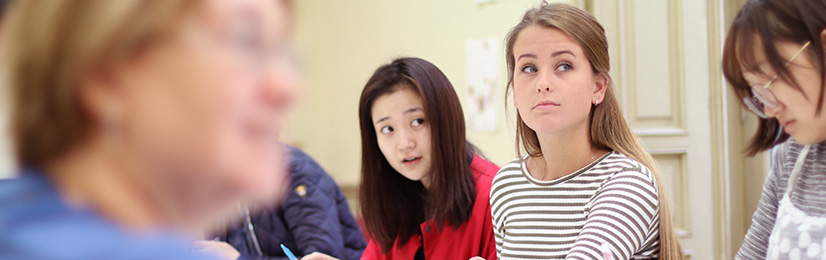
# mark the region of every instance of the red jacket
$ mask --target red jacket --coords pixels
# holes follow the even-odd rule
[[[432,225],[432,221],[426,221],[420,225],[425,247],[424,251],[425,259],[432,260],[446,259],[451,260],[466,260],[476,256],[480,256],[488,260],[496,260],[496,248],[491,218],[491,212],[489,200],[491,185],[493,178],[498,171],[500,167],[475,155],[470,166],[475,179],[476,198],[473,207],[473,211],[469,219],[457,229],[449,225],[442,226],[441,231]],[[380,246],[373,241],[370,241],[361,259],[412,260],[422,244],[420,235],[416,234],[410,238],[406,244],[400,246],[397,238],[395,245],[387,254],[383,254]]]

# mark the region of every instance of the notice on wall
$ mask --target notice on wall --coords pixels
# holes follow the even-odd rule
[[[466,45],[466,105],[467,109],[465,115],[467,118],[468,126],[471,130],[492,132],[497,130],[497,124],[498,110],[496,105],[500,104],[497,93],[499,92],[497,86],[500,86],[498,66],[499,56],[499,40],[492,38],[486,39],[475,39],[467,40]]]

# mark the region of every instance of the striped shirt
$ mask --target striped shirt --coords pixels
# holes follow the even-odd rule
[[[772,166],[764,185],[761,198],[752,218],[752,222],[741,248],[735,258],[739,260],[766,259],[770,235],[774,227],[778,209],[778,203],[787,191],[787,185],[794,165],[803,146],[792,139],[776,147],[772,159]],[[790,197],[792,204],[810,216],[819,217],[826,217],[826,141],[817,144],[811,145],[810,150]]]
[[[637,161],[617,152],[610,152],[580,170],[551,181],[543,181],[533,178],[527,170],[526,158],[513,160],[502,168],[494,179],[491,194],[491,212],[499,259],[604,259],[609,253],[613,259],[657,259],[659,252],[659,211],[657,191],[653,176],[649,169]]]

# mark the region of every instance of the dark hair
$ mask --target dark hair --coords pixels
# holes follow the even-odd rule
[[[362,142],[362,174],[360,190],[360,199],[361,211],[367,231],[385,252],[389,251],[398,237],[401,244],[407,243],[412,235],[419,233],[420,224],[427,219],[433,219],[439,229],[442,224],[449,224],[456,229],[470,217],[475,197],[474,179],[469,168],[471,158],[467,155],[470,148],[465,136],[465,123],[461,105],[452,85],[444,74],[433,63],[417,58],[399,58],[377,69],[367,83],[362,93],[359,105],[359,114]],[[409,180],[393,169],[379,149],[371,112],[373,104],[379,97],[396,92],[405,88],[415,88],[424,103],[424,112],[431,132],[432,160],[429,188],[425,190],[421,182]]]
[[[785,66],[787,60],[779,54],[774,42],[781,41],[803,44],[811,40],[811,46],[804,51],[811,59],[816,67],[820,72],[822,85],[817,107],[818,115],[823,103],[823,92],[826,85],[826,72],[824,66],[824,53],[821,33],[826,27],[826,1],[800,0],[751,0],[744,5],[735,18],[729,32],[725,43],[722,60],[723,74],[732,87],[739,99],[752,96],[750,84],[744,79],[741,67],[748,70],[762,73],[753,54],[757,44],[761,44],[769,65],[777,74],[778,78],[800,91],[799,83]],[[790,136],[782,131],[776,118],[760,119],[757,132],[746,149],[747,155],[752,155],[770,148],[787,140]],[[775,75],[763,75],[769,77]]]

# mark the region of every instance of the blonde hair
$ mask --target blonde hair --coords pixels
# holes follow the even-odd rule
[[[84,0],[67,0],[63,1],[14,1],[8,12],[2,47],[4,52],[6,85],[9,91],[11,116],[10,131],[14,143],[13,148],[19,167],[42,167],[64,153],[86,137],[92,129],[93,120],[80,102],[78,84],[83,74],[96,69],[100,70],[136,53],[153,39],[173,28],[184,10],[194,8],[187,0],[146,1],[141,0],[94,1]]]
[[[609,82],[605,94],[604,101],[597,106],[593,106],[590,115],[590,141],[594,146],[619,152],[640,162],[652,171],[658,191],[659,208],[660,212],[659,226],[660,246],[660,259],[670,260],[683,258],[681,246],[674,230],[672,217],[663,182],[654,160],[644,149],[625,121],[609,75],[610,67],[607,41],[603,28],[595,18],[586,12],[575,7],[565,4],[544,4],[540,7],[531,9],[526,12],[520,23],[510,30],[506,38],[506,58],[508,70],[508,89],[512,88],[515,63],[513,49],[516,39],[521,31],[530,26],[537,26],[559,29],[579,44],[583,49],[586,56],[589,60],[595,74],[605,76]],[[542,156],[540,145],[536,132],[527,126],[517,113],[516,141],[517,145],[517,153],[521,154],[520,144],[529,156],[536,157]]]

